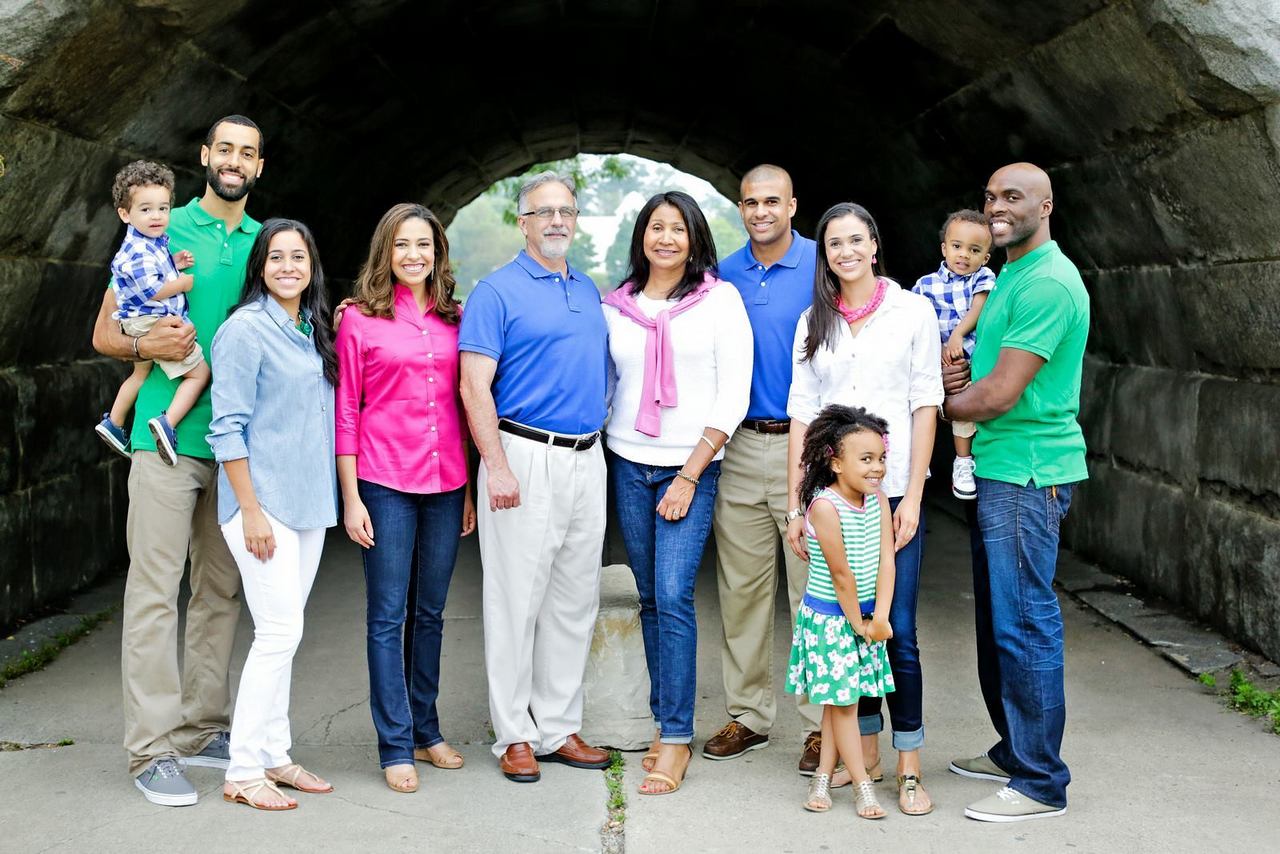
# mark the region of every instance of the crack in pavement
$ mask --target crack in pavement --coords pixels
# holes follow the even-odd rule
[[[328,746],[331,729],[336,717],[369,701],[370,698],[368,694],[351,704],[322,717],[297,735],[294,739],[295,743],[300,743],[302,738],[324,723],[324,733],[322,737],[321,744]]]

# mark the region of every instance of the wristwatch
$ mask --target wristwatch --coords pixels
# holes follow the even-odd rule
[[[786,522],[789,524],[793,521],[803,516],[804,512],[802,508],[797,507],[789,510],[785,517]]]

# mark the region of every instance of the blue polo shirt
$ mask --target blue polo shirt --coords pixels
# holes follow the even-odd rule
[[[787,402],[792,376],[792,347],[800,315],[811,305],[815,272],[816,243],[792,230],[792,245],[781,259],[767,268],[752,256],[750,242],[721,262],[719,268],[721,278],[732,283],[740,293],[748,315],[754,338],[754,357],[748,419],[786,419]]]
[[[598,291],[589,277],[569,267],[568,277],[545,269],[522,250],[513,261],[479,281],[467,300],[459,332],[459,350],[483,354],[498,361],[493,390],[498,416],[546,431],[567,434],[585,434],[600,430],[605,420],[608,334]]]

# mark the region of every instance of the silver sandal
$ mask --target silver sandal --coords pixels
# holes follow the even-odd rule
[[[859,817],[870,820],[876,820],[884,818],[886,814],[875,795],[875,785],[872,780],[867,779],[856,783],[855,809],[858,811]],[[880,809],[880,815],[864,815],[863,811],[872,808]]]
[[[832,803],[830,792],[830,775],[822,773],[815,773],[810,779],[807,799],[804,805],[805,809],[812,812],[825,812],[831,809]]]

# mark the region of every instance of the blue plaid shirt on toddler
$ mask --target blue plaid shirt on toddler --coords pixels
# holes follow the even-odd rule
[[[169,250],[168,234],[155,238],[148,237],[129,225],[124,239],[111,264],[112,286],[118,306],[112,317],[117,320],[147,316],[173,315],[186,320],[188,313],[186,294],[179,293],[162,300],[154,300],[155,295],[166,282],[177,277],[179,273]]]
[[[974,273],[962,276],[951,271],[944,262],[936,272],[921,277],[911,291],[929,299],[937,316],[940,335],[943,345],[969,310],[975,295],[992,290],[996,281],[995,274],[988,268],[984,266]],[[964,339],[963,347],[967,358],[971,358],[976,340],[974,333],[970,332]]]

